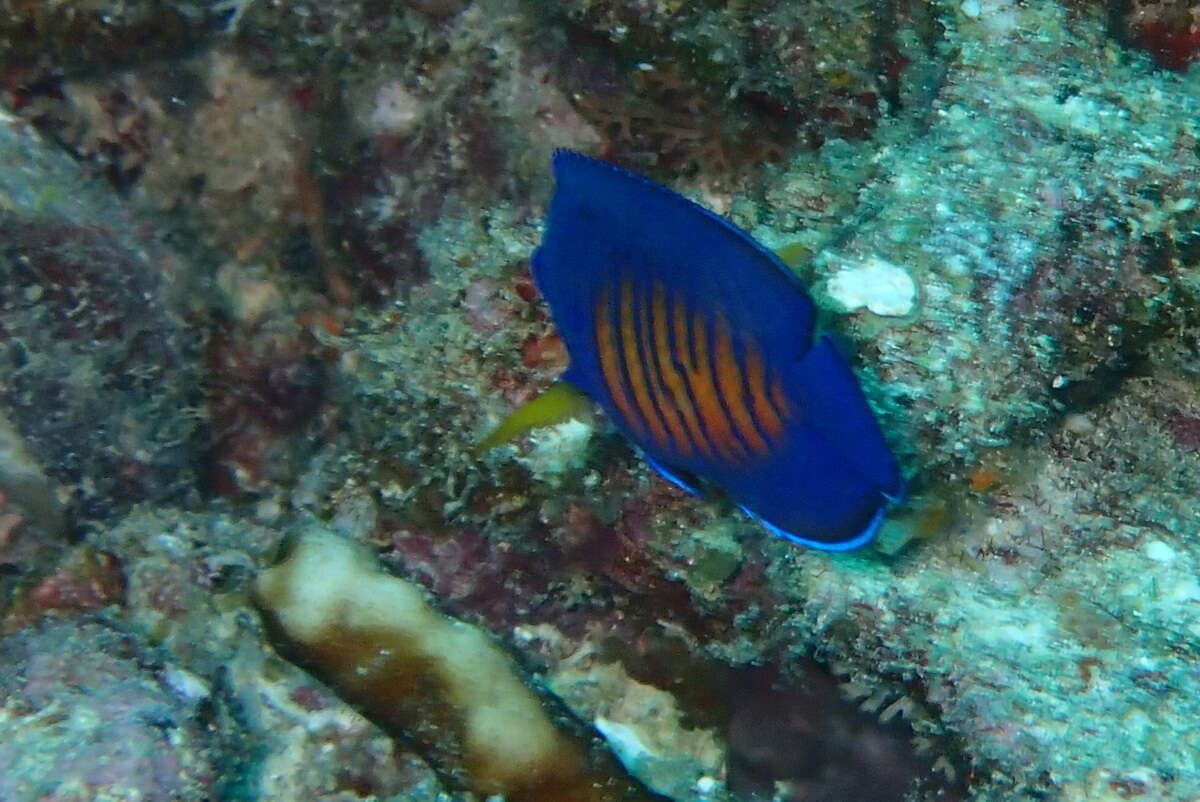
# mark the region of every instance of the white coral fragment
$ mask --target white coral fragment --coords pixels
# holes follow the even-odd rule
[[[874,314],[882,316],[905,316],[911,313],[915,305],[917,291],[915,283],[905,269],[881,259],[874,257],[859,265],[842,269],[827,281],[827,293],[848,311],[853,311],[864,307]]]

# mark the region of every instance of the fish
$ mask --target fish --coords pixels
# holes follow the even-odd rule
[[[906,482],[851,368],[830,335],[815,333],[816,308],[802,282],[777,256],[727,220],[663,186],[611,164],[563,149],[551,157],[555,186],[541,243],[532,258],[531,273],[568,352],[569,363],[553,396],[557,410],[576,392],[593,400],[658,473],[696,496],[716,489],[772,533],[797,544],[833,552],[859,548],[874,539],[891,505],[902,501]]]

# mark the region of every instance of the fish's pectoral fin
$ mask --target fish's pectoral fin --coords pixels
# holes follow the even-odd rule
[[[591,411],[591,400],[583,391],[566,381],[560,380],[551,385],[544,392],[515,410],[475,446],[473,453],[477,456],[532,430],[558,424],[574,418],[586,417]]]

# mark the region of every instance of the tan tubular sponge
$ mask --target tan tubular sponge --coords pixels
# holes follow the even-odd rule
[[[378,724],[417,747],[451,785],[486,795],[503,794],[509,802],[631,802],[658,798],[624,775],[613,758],[600,757],[554,724],[538,696],[522,682],[508,656],[482,630],[448,618],[428,606],[419,587],[383,572],[370,554],[352,542],[324,532],[312,532],[291,541],[281,562],[262,572],[254,585],[255,599],[299,664],[305,665]]]

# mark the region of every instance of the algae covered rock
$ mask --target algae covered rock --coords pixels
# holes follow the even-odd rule
[[[194,448],[199,430],[195,415],[188,413],[200,399],[196,380],[197,334],[183,321],[184,306],[171,281],[188,267],[178,256],[148,236],[127,213],[112,192],[11,117],[0,118],[0,338],[0,383],[6,416],[28,450],[56,482],[65,485],[79,512],[101,516],[126,503],[149,499],[183,498],[194,491]]]
[[[196,501],[197,335],[173,298],[172,277],[188,272],[63,160],[13,125],[0,127],[0,386],[32,490],[0,511],[13,566],[44,564],[14,520],[44,511],[54,533],[60,484],[97,518],[84,539],[125,590],[55,616],[103,618],[120,609],[134,653],[154,642],[194,715],[229,745],[253,740],[260,752],[213,762],[218,794],[250,798],[439,798],[440,780],[319,682],[272,653],[246,595],[280,533],[305,516],[376,550],[388,571],[424,585],[434,603],[517,653],[533,683],[592,726],[643,782],[680,800],[746,792],[801,800],[832,778],[843,799],[872,794],[871,771],[841,756],[881,754],[899,789],[920,776],[927,797],[997,799],[1193,798],[1200,790],[1194,744],[1196,545],[1200,434],[1196,298],[1200,261],[1197,71],[1187,53],[1164,73],[1117,35],[1097,4],[1042,2],[729,4],[418,2],[397,9],[350,0],[335,3],[235,6],[219,54],[189,54],[189,67],[234,89],[223,108],[209,80],[160,131],[175,131],[152,180],[127,185],[134,197],[176,207],[231,256],[218,277],[240,332],[210,341],[211,364],[246,395],[210,407],[220,419],[265,420],[272,432],[310,430],[313,461],[255,475],[252,503],[232,514],[182,513],[163,502]],[[910,478],[915,500],[885,534],[886,549],[834,556],[798,550],[764,533],[721,500],[696,500],[659,481],[601,418],[575,422],[478,456],[472,449],[492,424],[556,378],[566,358],[526,270],[549,189],[545,159],[556,145],[604,154],[698,198],[780,251],[811,287],[829,328],[842,336]],[[110,82],[92,65],[69,89],[82,107],[119,85],[146,120],[156,101],[144,64]],[[220,456],[238,469],[276,462],[257,429]],[[770,714],[787,737],[762,738],[746,721]],[[259,157],[281,147],[270,170],[243,184]]]
[[[6,83],[19,76],[36,81],[63,74],[108,69],[140,60],[175,55],[199,44],[208,36],[220,30],[238,5],[220,2],[178,3],[167,0],[137,0],[130,2],[113,3],[106,0],[71,0],[67,2],[46,4],[6,0],[0,7],[0,63],[5,71]]]
[[[547,619],[571,621],[538,573],[571,577],[575,614],[621,641],[631,629],[660,648],[641,610],[676,628],[685,654],[796,665],[801,657],[821,655],[869,710],[910,718],[917,739],[946,773],[965,779],[981,798],[1085,793],[1105,776],[1183,799],[1196,791],[1190,759],[1148,738],[1155,725],[1178,736],[1182,722],[1168,700],[1195,690],[1182,668],[1195,646],[1183,619],[1194,521],[1189,514],[1196,407],[1189,380],[1150,355],[1193,342],[1198,184],[1195,77],[1164,76],[1147,61],[1123,57],[1100,15],[1041,3],[1000,5],[983,15],[949,9],[929,91],[863,144],[829,140],[818,152],[794,152],[787,167],[766,169],[746,196],[725,198],[734,220],[790,255],[828,313],[827,323],[856,342],[859,365],[916,489],[915,513],[898,525],[911,547],[895,558],[871,553],[834,557],[796,550],[742,522],[734,523],[734,565],[713,582],[695,539],[730,535],[728,506],[696,502],[664,489],[603,428],[548,476],[528,441],[490,456],[474,471],[461,457],[483,425],[470,427],[471,408],[491,417],[554,374],[503,356],[515,329],[531,339],[545,335],[540,313],[522,306],[521,273],[495,256],[529,239],[523,223],[499,214],[443,220],[421,241],[433,280],[396,329],[381,320],[347,341],[362,437],[386,432],[409,465],[382,503],[402,521],[391,542],[397,564],[427,565],[427,538],[500,550],[523,568],[504,577],[445,564],[435,580],[482,617],[530,605],[473,605],[498,594],[532,592]],[[845,275],[879,263],[905,275],[903,300],[847,313]],[[472,335],[468,287],[485,276],[494,288],[490,308],[512,324]],[[368,407],[420,398],[415,413],[389,429]],[[1143,592],[1179,601],[1154,607],[1153,627],[1141,629],[1130,606]],[[653,682],[672,682],[641,652],[624,655]],[[1171,386],[1170,402],[1152,403],[1147,380]],[[1161,414],[1179,442],[1147,437]],[[1146,682],[1158,681],[1163,703],[1143,704]],[[444,469],[429,470],[432,441],[443,444]],[[1141,709],[1151,720],[1140,732],[1121,729]],[[675,689],[703,684],[696,661]],[[588,642],[568,626],[563,650]],[[1105,704],[1092,699],[1103,666]],[[612,599],[612,614],[588,605],[596,598]]]
[[[209,734],[194,719],[189,701],[172,692],[143,662],[148,656],[136,642],[97,624],[60,624],[0,639],[0,658],[6,667],[0,682],[0,797],[15,802],[31,802],[48,798],[80,801],[101,798],[198,802],[210,798],[214,778]]]

